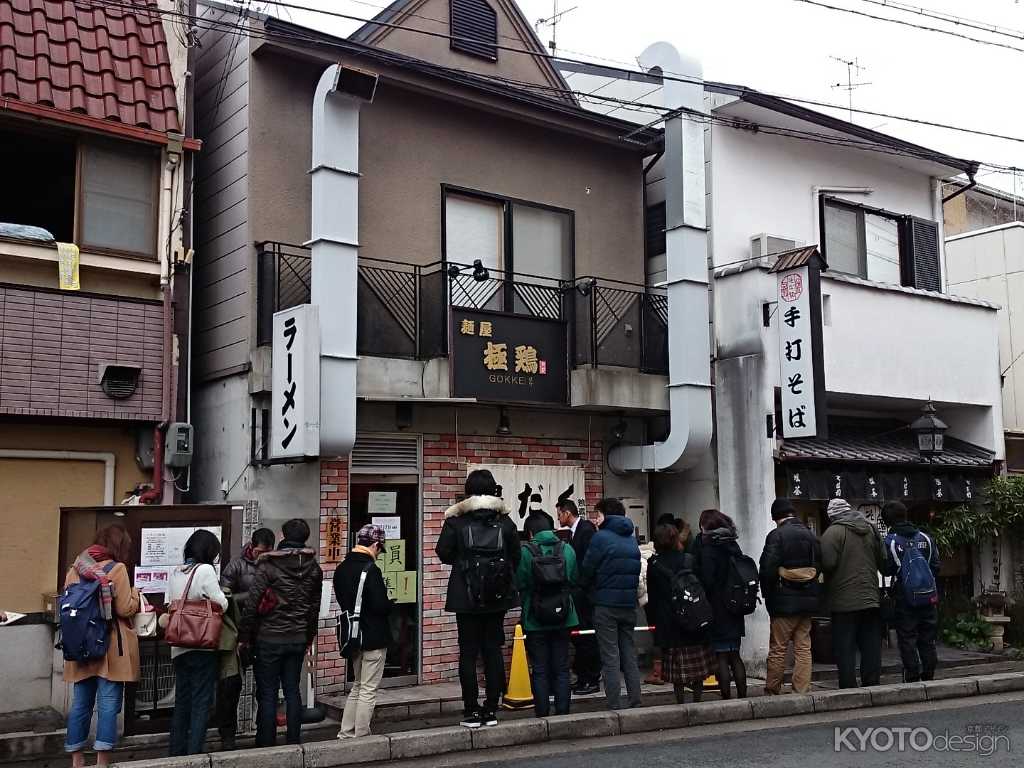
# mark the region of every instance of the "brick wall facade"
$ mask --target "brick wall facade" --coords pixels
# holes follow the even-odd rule
[[[443,612],[450,569],[434,555],[434,548],[442,527],[444,512],[462,492],[468,464],[516,464],[584,466],[586,474],[585,496],[588,506],[596,502],[603,493],[603,450],[601,442],[588,440],[546,438],[483,436],[460,436],[458,442],[453,434],[428,434],[423,436],[423,530],[422,641],[421,682],[428,683],[457,679],[458,658],[457,635],[454,615]],[[518,610],[510,612],[506,623],[509,637],[518,617]]]
[[[452,434],[425,434],[423,438],[422,462],[422,603],[421,607],[422,635],[421,683],[457,680],[458,658],[457,635],[454,615],[445,613],[444,604],[450,569],[435,556],[434,549],[443,524],[444,512],[462,492],[468,464],[517,464],[583,466],[586,474],[585,498],[589,507],[603,495],[603,447],[601,442],[575,439],[483,436],[456,436]],[[320,544],[325,578],[330,578],[337,563],[344,557],[348,535],[349,476],[347,460],[321,461],[320,499]],[[319,695],[342,692],[345,680],[345,662],[339,657],[334,631],[337,606],[332,600],[331,618],[322,620],[318,645],[316,690]],[[510,639],[519,615],[518,610],[510,612],[506,623]]]
[[[320,466],[320,558],[325,580],[325,590],[331,584],[335,567],[344,557],[347,547],[347,534],[349,503],[349,464],[347,459],[322,460]],[[338,607],[332,596],[330,618],[321,619],[317,645],[316,695],[339,693],[343,691],[345,679],[345,662],[338,653],[335,629]]]

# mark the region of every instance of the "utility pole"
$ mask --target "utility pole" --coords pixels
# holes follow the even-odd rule
[[[578,5],[561,11],[558,10],[558,0],[553,0],[553,9],[551,17],[538,19],[535,23],[535,29],[539,34],[541,26],[546,26],[550,27],[551,35],[548,46],[552,54],[556,54],[557,44],[556,40],[557,32],[557,26],[563,16],[577,9]]]
[[[871,85],[871,82],[854,82],[854,69],[859,78],[862,71],[867,69],[867,67],[859,64],[859,60],[855,56],[852,60],[830,55],[831,59],[846,66],[847,70],[847,80],[845,84],[841,82],[832,84],[832,89],[837,89],[846,90],[848,94],[849,116],[849,122],[853,123],[853,94],[854,90],[860,87]]]

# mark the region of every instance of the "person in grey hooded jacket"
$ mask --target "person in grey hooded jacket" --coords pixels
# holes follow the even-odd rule
[[[886,564],[880,536],[870,521],[843,499],[832,499],[827,507],[829,526],[821,537],[822,569],[825,575],[826,603],[832,615],[832,634],[833,650],[839,672],[840,688],[857,688],[857,654],[860,653],[860,681],[863,686],[878,685],[881,671],[881,635],[879,577]]]

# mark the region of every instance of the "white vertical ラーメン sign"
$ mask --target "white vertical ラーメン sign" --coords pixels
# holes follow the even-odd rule
[[[275,313],[273,318],[271,432],[269,442],[269,452],[271,459],[320,455],[320,334],[318,308],[314,305],[305,304]]]
[[[809,268],[805,266],[792,270],[778,273],[778,309],[779,349],[782,401],[781,405],[782,435],[787,438],[812,437],[817,435],[814,370],[812,343],[812,320],[810,308],[810,295]]]

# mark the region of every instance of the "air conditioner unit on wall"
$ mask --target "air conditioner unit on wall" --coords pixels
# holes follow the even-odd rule
[[[771,266],[774,260],[770,258],[773,254],[781,253],[804,245],[803,241],[765,233],[761,233],[750,236],[750,257],[752,261],[760,259],[763,266]]]

